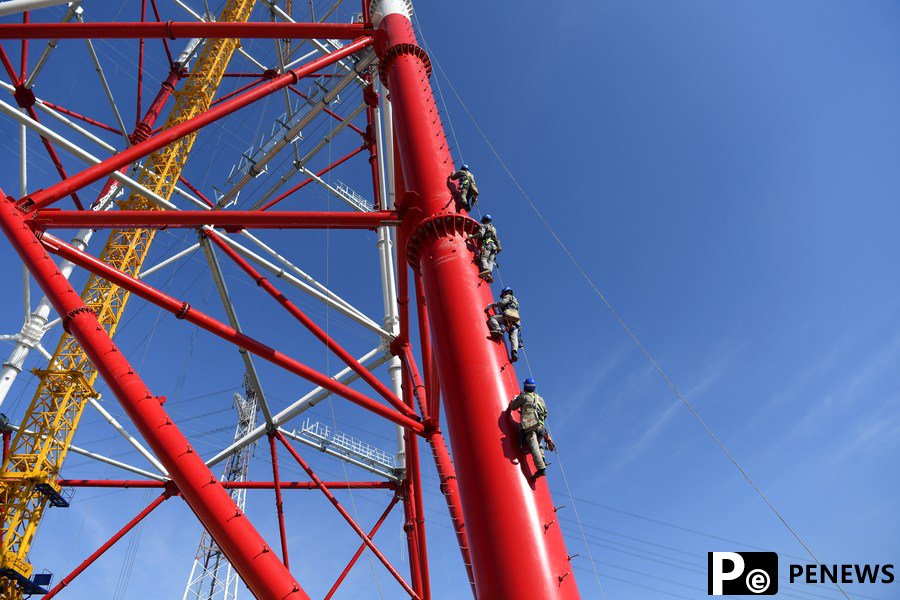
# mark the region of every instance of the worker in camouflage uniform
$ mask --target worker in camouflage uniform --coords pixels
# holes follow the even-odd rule
[[[521,338],[521,330],[519,310],[519,302],[515,297],[511,288],[505,287],[501,292],[499,301],[490,304],[484,309],[488,316],[488,326],[491,336],[502,338],[505,328],[509,336],[511,355],[511,362],[517,361],[518,351],[522,347]],[[493,309],[497,310],[497,314],[492,314]]]
[[[497,254],[502,250],[497,233],[496,229],[492,222],[492,217],[489,215],[484,215],[481,220],[482,225],[477,232],[469,235],[469,239],[479,240],[479,245],[477,249],[476,259],[480,270],[479,277],[489,283],[493,282],[492,272],[495,266],[496,258]]]
[[[517,395],[510,403],[507,410],[518,410],[520,415],[520,426],[523,450],[531,454],[536,467],[535,478],[544,477],[547,465],[541,441],[543,439],[551,451],[555,450],[555,445],[549,435],[544,424],[548,414],[545,402],[536,392],[536,384],[534,379],[530,377],[524,380],[523,385],[525,391]]]
[[[463,164],[459,170],[448,177],[448,185],[453,181],[457,181],[456,192],[457,210],[464,209],[469,213],[476,203],[478,195],[478,190],[474,177],[470,171],[468,165]]]

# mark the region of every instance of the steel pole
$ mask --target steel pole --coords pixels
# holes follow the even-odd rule
[[[373,230],[379,227],[397,223],[397,214],[391,211],[363,212],[358,213],[342,212],[310,212],[284,211],[268,213],[256,211],[193,211],[119,210],[102,212],[96,211],[59,211],[50,209],[38,211],[28,216],[28,222],[39,229],[55,228],[70,229],[87,227],[93,229],[122,229],[135,228],[158,229],[192,229],[205,226],[221,228],[230,233],[247,229],[356,229]]]
[[[445,499],[472,591],[477,596],[467,533],[463,514],[460,505],[460,498],[455,469],[447,446],[439,427],[439,420],[434,420],[429,416],[429,422],[434,424],[426,431],[426,438],[431,447],[433,457],[440,482],[440,489]],[[433,403],[426,389],[415,363],[410,344],[406,343],[402,348],[402,356],[410,389],[414,391],[417,400],[422,407]]]
[[[162,399],[153,395],[99,322],[96,315],[83,302],[25,223],[22,215],[9,200],[0,203],[0,226],[20,256],[62,317],[64,328],[75,337],[149,445],[170,474],[173,481],[190,507],[257,597],[272,600],[309,598],[238,507],[162,407]]]
[[[367,29],[363,24],[343,23],[225,22],[185,22],[168,21],[164,22],[112,22],[0,24],[0,39],[26,40],[31,39],[143,39],[159,38],[166,39],[191,38],[240,38],[299,39],[318,38],[351,40],[371,34],[371,29]],[[4,8],[0,3],[0,12]]]
[[[97,480],[61,479],[56,482],[62,487],[149,489],[166,488],[167,481],[139,480]],[[389,481],[335,481],[331,482],[321,482],[328,488],[334,490],[361,489],[365,490],[374,489],[396,489],[397,485]],[[222,481],[221,485],[226,489],[269,490],[275,489],[277,482],[259,481]],[[282,490],[318,490],[318,486],[314,482],[301,481],[278,481],[278,487]],[[0,477],[0,482],[6,481]]]
[[[273,481],[276,500],[276,510],[278,522],[282,553],[282,559],[286,568],[289,568],[289,562],[288,549],[281,488],[280,474],[278,464],[276,441],[274,433],[270,433],[268,437],[269,441],[273,472]]]
[[[64,4],[70,0],[8,0],[0,3],[0,16],[5,16],[27,11]]]
[[[479,597],[492,599],[537,598],[552,600],[579,598],[575,577],[564,575],[571,571],[562,533],[554,519],[553,503],[545,479],[535,480],[520,447],[518,427],[505,413],[506,405],[518,391],[515,373],[506,356],[505,348],[489,339],[483,309],[493,300],[490,288],[478,279],[471,251],[467,249],[464,236],[478,224],[456,210],[445,179],[455,170],[429,81],[430,64],[427,55],[417,44],[405,1],[381,0],[372,6],[381,76],[389,90],[394,112],[394,128],[406,193],[397,201],[406,234],[406,253],[413,268],[421,272],[451,442]]]

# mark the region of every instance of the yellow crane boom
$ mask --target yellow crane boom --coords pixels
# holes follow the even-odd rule
[[[42,516],[48,505],[65,504],[57,479],[87,400],[96,396],[93,386],[98,374],[78,342],[68,333],[64,333],[46,369],[35,371],[39,378],[38,388],[12,441],[9,453],[0,473],[0,510],[3,516],[2,545],[0,552],[0,597],[12,600],[22,598],[21,583],[31,577],[34,567],[28,562],[28,553]],[[203,47],[188,78],[181,90],[175,92],[174,106],[164,126],[169,128],[196,116],[209,108],[232,54],[240,46],[237,39],[210,39]],[[151,154],[138,177],[139,182],[164,198],[170,199],[196,137],[195,132]],[[146,229],[113,230],[100,256],[104,262],[129,275],[137,275],[148,253],[155,231]],[[115,333],[129,297],[128,292],[96,276],[91,276],[82,294],[85,304],[94,311],[111,336]],[[243,22],[248,20],[256,0],[229,0],[218,21]],[[124,209],[150,210],[159,208],[139,194],[133,193],[119,205]]]

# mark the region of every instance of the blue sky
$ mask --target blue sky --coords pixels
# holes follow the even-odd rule
[[[895,562],[900,548],[893,473],[898,452],[897,365],[900,354],[900,279],[897,275],[900,118],[896,110],[899,7],[894,2],[783,2],[645,1],[480,3],[465,1],[417,5],[428,46],[479,125],[555,231],[650,352],[823,563]],[[706,551],[766,549],[781,552],[783,565],[809,558],[656,373],[560,248],[495,158],[443,77],[444,124],[457,134],[450,142],[478,176],[481,208],[493,214],[502,238],[501,275],[521,300],[528,362],[551,408],[551,427],[560,450],[548,475],[567,541],[584,598],[602,597],[587,557],[589,544],[607,598],[704,598]],[[231,437],[230,395],[239,388],[242,367],[235,351],[133,299],[117,341],[203,453],[213,452]],[[116,584],[128,579],[128,598],[177,597],[186,579],[201,530],[181,500],[171,500],[148,519],[141,535],[127,538],[72,585],[66,598],[115,597]],[[141,491],[82,491],[69,511],[49,511],[31,558],[62,577],[150,499]],[[275,233],[264,236],[297,263],[373,316],[381,311],[372,234]],[[286,498],[293,570],[312,596],[321,598],[356,547],[356,538],[320,496],[295,491]],[[278,96],[200,135],[185,175],[208,195],[282,108]],[[341,368],[309,336],[270,310],[273,305],[235,269],[226,269],[247,332],[325,371]],[[81,42],[64,42],[36,86],[38,96],[113,123]],[[465,598],[467,587],[433,469],[426,467],[426,509],[435,598]],[[199,255],[149,280],[220,318],[225,318]],[[392,428],[337,400],[311,410],[311,416],[387,449],[393,441]],[[135,43],[96,42],[129,126],[133,122]],[[374,346],[375,338],[293,290],[287,292],[358,356]],[[400,590],[374,559],[360,562],[348,581],[345,598],[397,598]],[[89,409],[75,443],[140,464],[140,458]],[[277,409],[307,392],[308,385],[259,362],[266,391]],[[7,269],[0,329],[12,333],[22,322],[18,267]],[[17,195],[16,129],[4,117],[0,147],[5,163],[0,188]],[[247,509],[264,536],[277,540],[271,493],[250,493]],[[369,527],[389,500],[382,491],[340,495]],[[57,181],[36,137],[30,137],[31,190]],[[2,409],[16,421],[33,393],[34,379],[22,376]],[[404,567],[401,530],[395,514],[378,536],[386,553]],[[64,473],[72,477],[120,477],[115,471],[72,456]],[[193,241],[185,232],[161,233],[148,265]],[[332,175],[370,196],[364,158]],[[310,187],[284,207],[317,209],[338,206],[319,189]],[[89,8],[88,19],[136,19],[138,3]],[[783,584],[784,598],[839,598],[837,589]],[[147,91],[166,74],[158,42],[148,42]],[[304,452],[328,478],[362,477],[350,467]],[[849,586],[852,598],[900,598],[892,586]],[[314,164],[319,168],[359,143],[345,132]],[[247,42],[250,54],[272,61],[271,41]],[[252,465],[254,478],[267,478],[268,460],[261,446]],[[103,404],[119,417],[124,413],[107,391]],[[162,1],[163,17],[183,18],[174,6]],[[16,265],[9,244],[0,242],[0,257]],[[327,121],[317,120],[305,138],[316,139]],[[126,579],[129,544],[139,557]],[[62,9],[48,9],[40,20],[58,20]],[[66,169],[77,172],[80,163],[65,155]],[[3,46],[18,62],[18,49],[7,41]],[[357,106],[348,94],[338,112]],[[244,198],[266,188],[254,181]]]

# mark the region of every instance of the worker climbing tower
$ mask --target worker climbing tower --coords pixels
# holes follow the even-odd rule
[[[376,0],[372,7],[381,80],[390,93],[403,189],[398,192],[397,207],[402,217],[401,242],[410,265],[421,277],[437,366],[471,552],[478,595],[485,598],[573,598],[579,596],[546,479],[534,480],[524,461],[512,462],[509,457],[520,454],[517,426],[505,412],[507,404],[520,391],[517,378],[503,346],[487,339],[484,309],[493,300],[489,286],[483,285],[466,246],[466,238],[479,224],[465,214],[457,214],[445,180],[455,169],[429,81],[432,66],[425,51],[418,45],[411,20],[412,3],[399,0]],[[514,567],[509,553],[515,552]]]
[[[546,480],[534,477],[534,466],[520,448],[518,424],[505,408],[520,388],[503,345],[489,338],[484,309],[493,299],[489,284],[480,279],[466,238],[480,225],[456,207],[446,180],[455,169],[430,84],[431,61],[416,39],[408,0],[363,0],[361,16],[335,3],[323,13],[310,1],[308,23],[293,19],[301,3],[264,0],[252,21],[253,0],[230,0],[215,22],[179,2],[195,21],[173,21],[150,2],[156,20],[127,23],[16,22],[0,24],[0,39],[22,40],[24,66],[28,39],[130,39],[143,40],[203,39],[193,70],[171,74],[176,103],[161,130],[146,118],[123,147],[98,158],[0,100],[0,112],[88,164],[83,170],[12,198],[0,193],[0,228],[47,297],[42,323],[55,309],[65,332],[47,368],[39,371],[39,387],[5,455],[0,485],[4,525],[0,570],[4,598],[18,598],[46,579],[36,579],[27,555],[46,507],[65,505],[68,486],[158,489],[161,494],[47,593],[48,599],[61,594],[94,562],[165,501],[185,502],[205,530],[184,598],[233,598],[239,576],[257,599],[307,599],[309,587],[291,572],[289,533],[297,530],[282,498],[286,494],[320,494],[361,541],[325,596],[330,599],[365,552],[382,565],[392,580],[391,597],[432,598],[420,452],[424,442],[434,463],[467,580],[476,598],[571,600],[579,594]],[[218,365],[225,373],[239,359],[248,378],[235,436],[212,450],[180,425],[184,413],[152,389],[141,370],[113,340],[132,295],[154,306],[184,328],[194,328],[238,351]],[[307,229],[374,232],[382,300],[356,290],[345,297],[324,283],[294,264]],[[153,472],[72,444],[85,404],[91,403],[158,472]],[[384,451],[337,429],[300,415],[328,398],[396,431],[397,452]],[[223,320],[205,311],[187,289],[146,277],[190,257],[222,301]],[[200,130],[240,131],[249,111],[258,127],[251,137],[215,143],[190,163],[211,162],[210,181],[191,186],[183,167]],[[242,509],[246,489],[267,490],[274,495],[278,540],[264,538]],[[140,478],[127,480],[67,479],[61,469],[69,452],[78,452]],[[409,573],[402,574],[373,538],[398,506]],[[74,194],[104,180],[132,191],[111,210],[82,210]],[[372,526],[346,508],[337,490],[376,490],[388,504]],[[54,235],[58,229],[112,230],[108,242],[97,256]],[[326,481],[317,472],[319,456],[339,459],[369,479]],[[273,472],[248,481],[248,457],[260,439],[267,440]],[[371,200],[356,179],[333,179],[332,172],[359,155],[369,158],[363,182],[371,181]],[[123,425],[101,409],[94,386],[100,375],[130,421]],[[274,320],[276,315],[326,347],[321,370],[294,357],[321,357]],[[157,230],[169,230],[173,253],[154,265],[144,265]],[[77,294],[51,255],[91,274],[84,294]],[[299,378],[315,386],[293,402],[267,396],[266,389],[292,389]],[[363,336],[341,343],[342,327],[328,327],[335,314],[375,345],[354,350]],[[16,100],[30,101],[11,62],[0,43],[0,64],[13,81]],[[284,481],[278,452],[287,453],[305,474],[301,481]],[[241,39],[270,40],[267,55],[259,60],[239,45]],[[325,321],[293,298],[294,292],[325,306]],[[256,336],[272,334],[287,334],[287,348],[276,348]],[[288,386],[265,388],[260,380],[278,376],[295,378]],[[214,96],[226,75],[240,82],[229,94]],[[225,70],[235,51],[245,59],[240,71]],[[354,138],[333,158],[337,135]],[[298,210],[285,208],[301,192],[307,194]],[[70,196],[79,210],[58,208]],[[238,307],[253,309],[242,325]],[[352,306],[348,297],[364,298],[365,307]],[[329,361],[335,357],[344,365],[333,373]],[[309,209],[324,196],[326,210]],[[347,276],[354,286],[372,281]],[[373,303],[384,318],[370,318]],[[301,544],[302,555],[320,550]]]
[[[208,532],[204,530],[182,600],[236,600],[238,593],[239,579],[236,572]],[[249,376],[245,374],[243,383],[244,395],[234,394],[233,401],[238,420],[235,430],[234,440],[239,441],[256,427],[258,405],[256,393]],[[221,478],[222,482],[243,482],[247,480],[249,465],[255,446],[249,444],[228,458]],[[244,510],[246,498],[246,488],[231,488],[231,496],[240,510]]]

